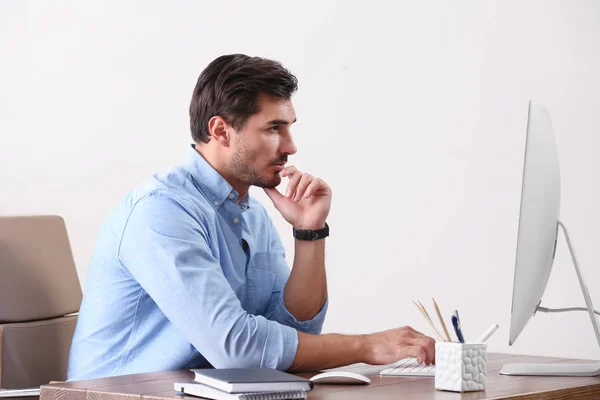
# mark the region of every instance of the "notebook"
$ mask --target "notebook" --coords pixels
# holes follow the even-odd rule
[[[195,382],[191,381],[189,382],[178,382],[174,383],[174,389],[179,392],[209,399],[220,400],[302,400],[307,398],[306,391],[302,390],[267,392],[239,393],[230,393]]]
[[[33,387],[35,388],[17,389],[0,389],[0,398],[5,397],[9,398],[12,397],[30,397],[34,396],[38,397],[40,394],[40,387]]]
[[[267,392],[298,390],[309,391],[313,388],[313,383],[307,379],[274,369],[268,368],[248,368],[246,369],[192,369],[191,371],[195,373],[195,381],[214,388],[230,393]]]

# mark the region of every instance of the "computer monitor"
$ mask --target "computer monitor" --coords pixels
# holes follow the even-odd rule
[[[600,331],[593,311],[593,307],[565,227],[559,220],[561,195],[560,174],[558,154],[548,111],[544,106],[530,102],[528,113],[526,140],[516,257],[514,276],[509,345],[514,343],[532,316],[539,310],[550,311],[540,307],[541,300],[550,276],[556,250],[559,226],[563,230],[586,302],[587,307],[579,310],[588,311],[600,346]],[[511,375],[593,376],[600,375],[600,363],[590,364],[506,364],[500,374]]]
[[[545,107],[530,102],[528,116],[519,223],[513,292],[509,345],[513,344],[539,305],[549,279],[555,253],[561,200],[559,163],[557,150],[548,113]]]

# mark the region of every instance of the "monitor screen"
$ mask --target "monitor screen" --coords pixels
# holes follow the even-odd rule
[[[557,235],[561,196],[559,163],[557,149],[548,112],[544,106],[530,102],[529,107],[526,136],[525,157],[523,175],[514,280],[509,345],[513,344],[535,312],[540,302],[549,278],[553,262]]]

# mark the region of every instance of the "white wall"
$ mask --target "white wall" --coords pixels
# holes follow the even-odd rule
[[[279,59],[299,77],[300,89],[294,100],[299,120],[294,131],[299,151],[293,163],[327,180],[335,190],[327,254],[331,304],[325,331],[368,332],[408,324],[429,333],[411,301],[420,300],[430,307],[434,295],[445,313],[459,308],[467,336],[473,338],[495,321],[502,327],[489,343],[492,351],[600,359],[587,315],[538,315],[531,321],[513,348],[507,346],[528,99],[548,105],[558,141],[563,183],[562,219],[569,227],[592,294],[600,308],[599,202],[600,100],[600,3],[593,1],[472,1],[341,2],[327,1],[296,2],[102,1],[0,1],[0,214],[56,213],[65,217],[82,282],[98,229],[107,213],[132,186],[149,175],[179,162],[190,139],[186,109],[199,72],[216,56],[236,52]],[[584,305],[563,239],[544,302],[549,307]],[[267,205],[292,257],[293,244],[290,229],[272,206]],[[253,193],[267,204],[269,200],[256,189]]]

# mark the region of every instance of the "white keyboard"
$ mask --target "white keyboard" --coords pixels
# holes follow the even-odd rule
[[[424,364],[419,365],[416,358],[409,357],[401,360],[396,363],[391,367],[384,370],[380,372],[380,376],[435,376],[435,365],[430,365],[428,366]]]

